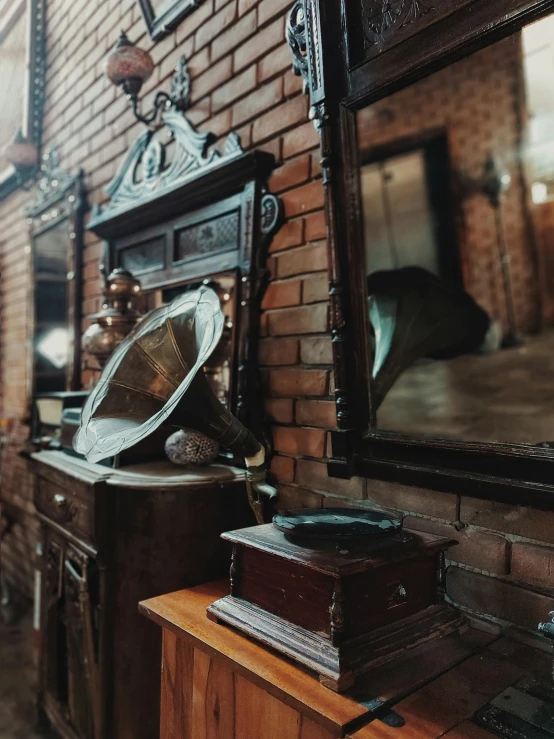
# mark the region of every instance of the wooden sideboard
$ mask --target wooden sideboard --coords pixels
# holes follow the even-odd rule
[[[152,739],[158,735],[161,649],[158,630],[137,612],[139,600],[222,576],[229,568],[229,552],[219,536],[223,531],[253,523],[241,470],[218,464],[190,473],[165,461],[114,470],[57,452],[46,451],[35,454],[35,503],[42,530],[42,556],[40,560],[40,639],[39,710],[65,739]]]
[[[530,675],[549,681],[552,663],[550,655],[506,636],[500,636],[473,628],[422,646],[360,678],[355,687],[343,694],[337,694],[322,686],[315,675],[227,627],[210,621],[206,616],[206,607],[227,592],[227,582],[213,582],[148,600],[140,604],[141,612],[162,627],[163,644],[160,739],[331,739],[335,737],[354,739],[493,739],[493,735],[471,721],[475,711],[523,676]]]

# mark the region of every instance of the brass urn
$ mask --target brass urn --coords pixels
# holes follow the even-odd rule
[[[141,316],[134,308],[133,302],[141,293],[141,286],[140,281],[134,278],[130,272],[121,268],[116,268],[107,276],[103,292],[105,300],[102,310],[90,316],[91,324],[84,333],[82,342],[83,350],[95,358],[101,370],[114,350],[130,332]]]

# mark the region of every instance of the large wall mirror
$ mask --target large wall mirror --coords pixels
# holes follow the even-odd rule
[[[86,205],[84,196],[81,173],[70,174],[60,168],[57,152],[53,149],[45,151],[34,204],[25,212],[30,229],[33,282],[31,376],[30,399],[34,400],[41,395],[80,389],[81,275],[83,218]]]
[[[554,435],[554,3],[445,2],[431,8],[418,3],[395,3],[386,14],[368,0],[337,9],[324,0],[306,0],[304,7],[308,40],[305,74],[311,91],[314,117],[322,133],[323,163],[327,170],[327,202],[332,256],[331,292],[339,432],[335,433],[331,475],[361,474],[418,485],[553,507]],[[337,49],[343,50],[342,70],[332,66]],[[348,29],[345,45],[333,27]]]
[[[360,160],[360,186],[364,233],[364,254],[372,351],[371,391],[376,428],[415,437],[515,444],[554,444],[554,323],[552,314],[554,235],[554,50],[554,16],[550,16],[358,112],[357,119]]]

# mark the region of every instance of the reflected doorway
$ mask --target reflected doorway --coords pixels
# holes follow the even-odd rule
[[[452,283],[461,284],[461,273],[452,214],[450,189],[451,177],[449,156],[446,135],[442,134],[427,140],[416,142],[396,142],[379,149],[368,152],[364,158],[361,173],[361,187],[363,206],[366,270],[367,274],[410,266],[419,266]]]

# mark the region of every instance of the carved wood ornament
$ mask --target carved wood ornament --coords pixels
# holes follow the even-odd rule
[[[420,0],[372,0],[362,4],[363,31],[368,44],[374,44],[382,42],[394,33],[397,29],[417,22],[420,17],[431,11],[434,6],[430,3],[425,3]]]
[[[171,137],[169,141],[175,141],[177,146],[174,158],[170,164],[166,164],[167,145],[154,138],[154,132],[148,129],[139,135],[128,152],[119,172],[105,189],[111,200],[102,211],[103,219],[121,208],[158,194],[166,188],[175,185],[188,176],[210,166],[223,158],[227,159],[243,152],[237,134],[230,134],[222,153],[208,149],[215,139],[211,133],[198,133],[180,111],[171,109],[163,114],[163,120]],[[98,217],[100,212],[97,208],[94,212],[94,218]],[[137,180],[137,172],[141,170],[141,178]]]
[[[359,475],[465,494],[471,481],[471,495],[518,504],[525,498],[526,504],[554,510],[553,459],[548,451],[532,447],[518,448],[504,444],[418,439],[376,429],[370,394],[371,361],[364,262],[364,245],[360,198],[357,111],[432,73],[519,30],[525,24],[554,12],[554,0],[515,0],[507,6],[499,0],[484,3],[477,0],[355,0],[342,4],[329,0],[296,0],[289,15],[288,38],[293,57],[293,71],[304,78],[304,88],[310,97],[310,116],[319,133],[325,200],[329,262],[329,292],[338,431],[332,433],[333,455],[329,463],[329,474],[342,478]]]

